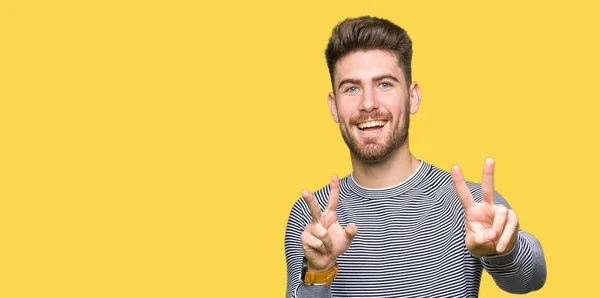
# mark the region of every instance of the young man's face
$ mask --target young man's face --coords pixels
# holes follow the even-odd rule
[[[370,50],[352,53],[339,60],[337,64],[334,79],[334,92],[329,94],[329,104],[334,120],[339,123],[343,138],[353,154],[363,161],[369,163],[374,163],[385,160],[389,155],[404,144],[408,136],[409,118],[409,113],[415,114],[420,101],[420,91],[417,84],[413,83],[408,87],[402,70],[398,65],[395,55],[389,52],[380,50]]]

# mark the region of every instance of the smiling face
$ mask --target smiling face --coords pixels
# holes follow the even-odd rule
[[[397,58],[391,52],[380,50],[370,50],[351,53],[339,60],[336,66],[334,80],[335,91],[329,94],[329,106],[334,119],[339,125],[344,140],[354,156],[366,163],[376,163],[384,161],[394,152],[405,144],[408,136],[409,120],[409,113],[415,114],[420,101],[420,93],[419,86],[414,82],[408,88],[403,71],[399,66]]]

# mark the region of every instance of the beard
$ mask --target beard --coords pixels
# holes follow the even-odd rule
[[[362,145],[343,125],[340,121],[340,130],[344,141],[352,153],[362,161],[366,163],[373,164],[379,163],[385,161],[388,157],[405,143],[408,137],[408,133],[410,121],[409,106],[408,101],[400,120],[402,125],[390,127],[389,133],[385,137],[383,142],[377,143],[377,137],[371,138],[364,138]],[[392,120],[388,114],[376,113],[361,114],[357,119],[351,119],[350,124],[354,125],[359,122],[369,119],[388,119],[387,124],[391,124]]]

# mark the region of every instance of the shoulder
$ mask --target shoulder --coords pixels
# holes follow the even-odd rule
[[[431,164],[428,174],[427,172],[427,177],[424,182],[429,185],[433,186],[435,190],[435,197],[442,197],[454,194],[456,194],[455,188],[453,183],[452,178],[450,173]]]

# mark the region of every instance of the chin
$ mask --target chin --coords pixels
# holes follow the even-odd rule
[[[374,164],[383,162],[388,159],[388,158],[394,150],[390,150],[390,147],[386,148],[385,144],[366,144],[368,145],[361,146],[361,148],[353,152],[355,156],[357,156],[362,162],[370,164]]]
[[[391,132],[371,137],[362,136],[353,132],[349,133],[343,129],[341,129],[343,139],[353,156],[357,159],[366,164],[377,164],[387,161],[396,151],[400,150],[408,135],[406,130],[406,133]]]

